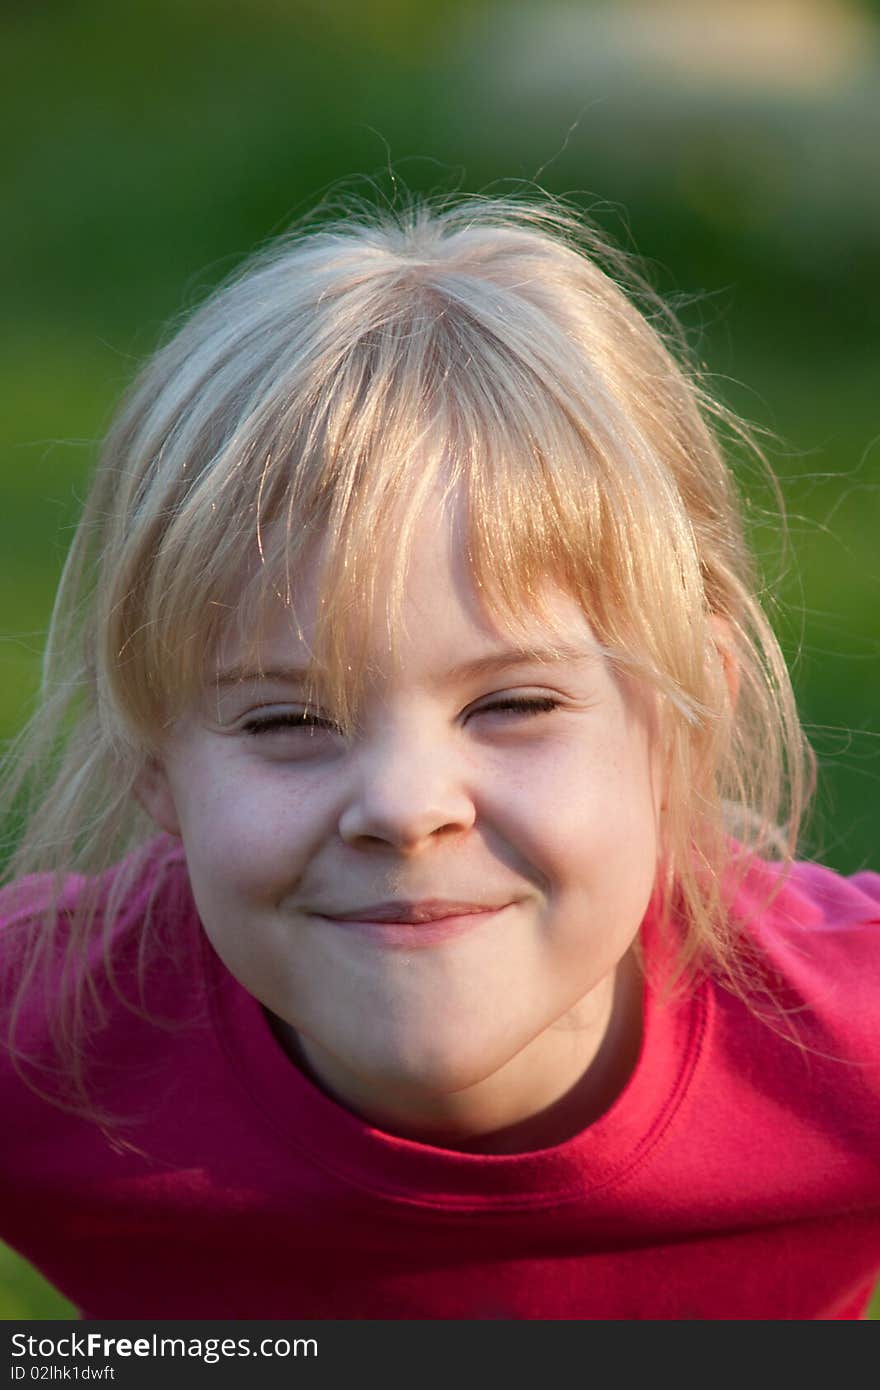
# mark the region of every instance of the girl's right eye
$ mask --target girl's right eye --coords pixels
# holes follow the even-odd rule
[[[323,729],[339,732],[338,727],[330,721],[304,711],[297,711],[289,713],[269,715],[250,719],[242,726],[243,731],[254,736],[277,731],[294,729],[311,733]]]

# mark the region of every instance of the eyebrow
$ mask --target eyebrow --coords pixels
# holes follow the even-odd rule
[[[445,673],[442,684],[454,684],[517,666],[538,664],[551,666],[581,660],[602,658],[602,649],[597,647],[590,648],[568,643],[562,643],[555,646],[534,645],[527,648],[515,648],[494,652],[457,664]],[[303,667],[277,667],[251,671],[237,665],[216,673],[215,686],[222,687],[245,683],[275,683],[300,686],[305,684],[308,672]]]

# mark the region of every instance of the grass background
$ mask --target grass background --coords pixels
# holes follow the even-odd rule
[[[133,0],[113,11],[94,0],[21,1],[0,14],[0,101],[5,215],[0,222],[2,411],[0,415],[0,736],[10,736],[29,711],[55,585],[100,437],[117,397],[169,317],[186,308],[251,250],[312,205],[334,181],[369,174],[383,196],[393,196],[395,176],[414,189],[511,189],[535,180],[553,192],[571,194],[618,241],[647,257],[651,280],[675,303],[721,398],[782,440],[769,452],[787,502],[790,548],[783,554],[781,527],[764,513],[770,498],[751,472],[741,478],[755,505],[754,539],[767,574],[768,603],[793,672],[802,714],[821,758],[822,788],[803,849],[844,872],[878,865],[876,834],[880,744],[876,703],[880,672],[880,414],[878,392],[880,66],[877,6],[848,0],[742,0],[581,3],[436,0],[422,8],[396,0],[254,0],[246,7],[219,0]],[[14,1253],[0,1249],[0,1317],[67,1317],[71,1310]]]

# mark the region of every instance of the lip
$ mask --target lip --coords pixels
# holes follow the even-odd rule
[[[418,901],[405,900],[387,901],[363,906],[348,912],[334,912],[323,914],[338,921],[353,921],[381,923],[401,923],[416,925],[448,918],[497,911],[509,903],[483,903],[432,898]]]
[[[465,911],[416,921],[389,920],[343,917],[335,918],[318,914],[327,922],[365,938],[375,944],[389,948],[410,950],[431,947],[467,934],[495,919],[512,904],[508,903],[497,907],[479,908],[472,904]]]

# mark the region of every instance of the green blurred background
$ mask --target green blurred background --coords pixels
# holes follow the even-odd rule
[[[856,0],[579,0],[430,0],[129,0],[113,8],[93,0],[7,0],[0,16],[0,53],[4,211],[0,224],[3,409],[0,416],[0,653],[0,737],[11,735],[30,709],[53,592],[101,435],[115,400],[169,317],[191,305],[248,252],[311,207],[336,179],[369,195],[366,174],[390,197],[396,175],[411,189],[513,190],[524,180],[573,197],[617,240],[646,258],[653,284],[675,304],[723,400],[781,437],[769,454],[784,487],[791,546],[783,555],[780,525],[762,514],[773,500],[752,472],[742,472],[757,518],[754,535],[771,586],[770,608],[792,667],[803,716],[820,756],[824,784],[804,850],[847,872],[880,865],[875,838],[880,768],[877,704],[880,672],[880,402],[877,343],[880,294],[880,6]],[[0,1249],[0,1317],[71,1317],[72,1309],[11,1252]]]

